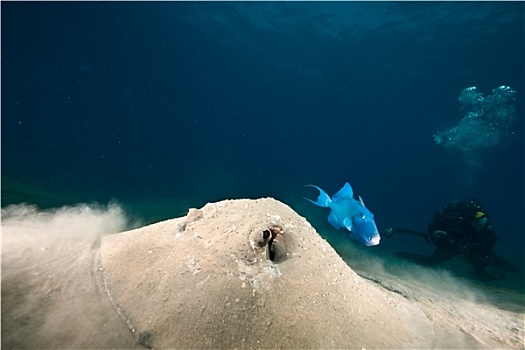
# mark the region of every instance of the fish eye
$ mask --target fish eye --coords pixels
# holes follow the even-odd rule
[[[363,214],[361,214],[361,219],[365,219],[365,215]]]

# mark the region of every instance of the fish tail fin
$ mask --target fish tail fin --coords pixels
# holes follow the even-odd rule
[[[304,197],[303,198],[311,202],[312,203],[321,207],[329,207],[332,201],[328,194],[323,191],[322,189],[317,186],[313,185],[305,185],[305,187],[313,187],[317,189],[320,193],[317,199],[317,201],[312,200],[308,198]]]

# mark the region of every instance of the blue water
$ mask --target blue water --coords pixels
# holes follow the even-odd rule
[[[518,265],[522,265],[525,247],[524,202],[524,2],[254,2],[71,2],[35,3],[2,2],[2,206],[24,202],[47,208],[77,203],[119,201],[130,214],[148,222],[184,215],[188,208],[228,198],[274,197],[290,205],[326,235],[337,234],[326,223],[327,212],[304,201],[305,184],[314,183],[333,194],[348,180],[374,214],[380,230],[394,225],[424,231],[434,211],[451,200],[478,198],[491,216],[499,238],[497,250]],[[501,135],[495,144],[466,151],[442,147],[433,138],[438,131],[456,124],[466,115],[457,98],[465,88],[475,86],[486,96],[502,84],[515,90],[515,112],[510,134]],[[383,240],[379,249],[393,252],[405,249],[428,250],[426,243],[406,238]]]

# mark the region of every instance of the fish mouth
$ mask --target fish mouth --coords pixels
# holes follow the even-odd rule
[[[378,245],[380,242],[380,238],[381,240],[379,233],[375,233],[371,238],[369,241],[369,245],[372,246]]]

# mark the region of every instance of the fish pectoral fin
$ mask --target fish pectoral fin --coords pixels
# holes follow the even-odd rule
[[[348,231],[352,232],[353,227],[351,219],[347,217],[343,221],[343,225]]]

